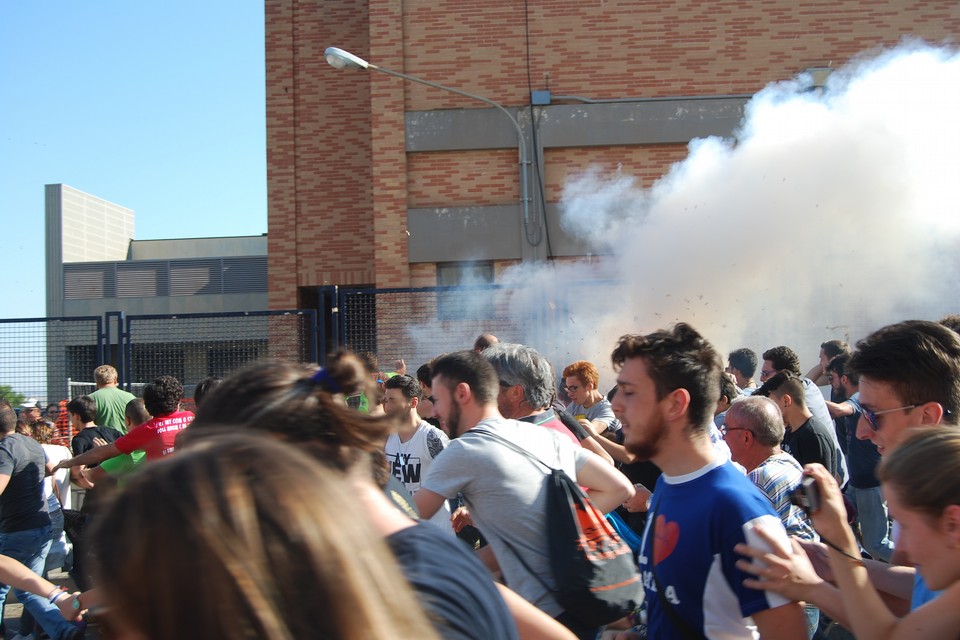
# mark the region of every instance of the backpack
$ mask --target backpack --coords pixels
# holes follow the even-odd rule
[[[565,611],[585,625],[598,627],[623,617],[638,607],[643,599],[642,586],[632,551],[580,487],[561,469],[555,469],[515,444],[489,431],[473,429],[472,433],[487,435],[547,469],[544,479],[547,503],[548,554],[556,588],[548,588]],[[525,562],[511,547],[520,562],[532,575],[536,575]]]

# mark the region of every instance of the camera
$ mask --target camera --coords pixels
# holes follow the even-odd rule
[[[808,517],[814,512],[818,510],[820,505],[820,497],[815,478],[808,476],[804,476],[800,484],[791,495],[791,503],[799,507],[806,513]]]

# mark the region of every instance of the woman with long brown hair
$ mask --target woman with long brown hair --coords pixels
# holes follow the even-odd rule
[[[102,617],[111,636],[152,640],[187,636],[201,638],[262,638],[270,640],[380,638],[436,638],[436,634],[380,535],[374,530],[343,477],[290,446],[262,436],[242,434],[201,439],[186,450],[141,469],[104,508],[91,535],[98,560],[95,578],[105,610]]]

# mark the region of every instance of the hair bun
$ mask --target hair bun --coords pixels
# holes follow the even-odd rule
[[[341,349],[329,358],[327,367],[323,369],[314,376],[314,380],[330,393],[342,393],[348,396],[356,395],[366,390],[369,380],[368,372],[362,362],[356,355],[349,351]]]

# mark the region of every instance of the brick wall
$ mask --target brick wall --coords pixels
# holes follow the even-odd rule
[[[508,149],[417,153],[408,155],[408,180],[409,207],[490,205],[513,204],[519,199],[518,154],[516,148]]]
[[[588,2],[557,0],[529,2],[530,76],[533,89],[550,88],[555,95],[582,95],[595,98],[753,93],[772,80],[785,79],[808,67],[842,64],[852,56],[878,46],[894,44],[909,34],[935,42],[955,37],[960,27],[960,7],[956,2],[913,0],[767,0],[761,3],[744,0],[646,0],[599,0]],[[510,106],[526,104],[528,88],[524,36],[524,2],[517,0],[492,0],[482,3],[465,3],[458,0],[409,0],[405,1],[406,71],[486,96]],[[426,87],[410,86],[406,108],[413,110],[478,106],[453,95],[438,95]]]
[[[568,178],[584,172],[593,167],[599,168],[603,175],[612,175],[618,172],[637,178],[637,185],[645,188],[651,186],[654,181],[663,175],[670,165],[685,158],[687,153],[687,145],[666,144],[640,146],[592,147],[549,149],[544,153],[545,177],[545,192],[548,202],[560,202],[564,184]]]
[[[297,287],[330,284],[372,284],[375,278],[372,216],[371,117],[369,76],[361,72],[336,71],[325,62],[322,51],[333,42],[356,51],[368,50],[369,30],[366,2],[354,0],[303,2],[296,0],[269,0],[265,1],[267,86],[268,216],[270,307],[283,309],[298,305]]]
[[[486,96],[507,106],[525,106],[529,89],[549,89],[555,94],[605,98],[748,94],[809,67],[842,65],[852,56],[912,35],[937,43],[960,33],[960,2],[891,0],[767,0],[762,3],[732,0],[658,0],[530,1],[527,24],[522,0],[406,0],[402,3],[385,0],[266,0],[266,32],[270,306],[279,309],[297,305],[298,286],[375,284],[380,287],[425,286],[436,282],[435,266],[407,263],[406,208],[419,207],[507,204],[519,198],[515,149],[405,153],[403,111],[482,107],[474,101],[378,73],[333,69],[322,60],[324,47],[335,44],[387,67]],[[686,154],[684,144],[545,150],[546,200],[557,203],[566,177],[594,164],[613,172],[618,166],[647,186]],[[529,82],[525,33],[529,27]]]

